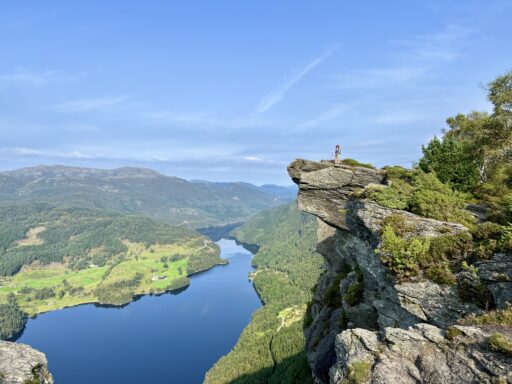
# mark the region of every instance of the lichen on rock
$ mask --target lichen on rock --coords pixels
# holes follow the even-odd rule
[[[512,300],[511,256],[499,254],[478,263],[470,271],[460,267],[467,254],[466,243],[471,237],[465,225],[431,219],[398,209],[384,207],[359,192],[369,185],[378,188],[386,182],[386,171],[321,161],[295,160],[288,168],[290,176],[299,187],[298,202],[299,208],[318,217],[319,222],[317,250],[325,257],[327,270],[321,278],[310,307],[311,325],[305,330],[308,359],[316,383],[427,383],[437,384],[512,382],[512,359],[489,347],[489,339],[497,330],[482,326],[458,326],[461,319],[471,314],[476,316],[484,312],[481,307],[493,302],[500,308],[504,308]],[[423,271],[408,279],[402,279],[393,272],[382,255],[383,229],[392,217],[398,217],[409,232],[401,237],[426,239],[435,245],[425,249],[434,267],[431,271]],[[460,289],[472,285],[476,288],[484,287],[485,300],[468,300]],[[443,276],[444,271],[453,264],[461,268],[457,273]],[[461,248],[448,255],[443,254],[452,242]],[[512,330],[502,327],[498,330],[506,338],[512,337]],[[446,336],[446,329],[458,330],[448,332],[452,338]],[[340,291],[333,293],[333,287]]]
[[[45,355],[41,352],[34,349],[28,345],[4,341],[0,341],[0,383],[11,384],[54,384],[53,378],[48,369],[48,363]]]

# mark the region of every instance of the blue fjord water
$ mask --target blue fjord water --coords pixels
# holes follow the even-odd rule
[[[231,260],[227,266],[219,266],[194,276],[189,287],[178,294],[171,293],[159,296],[144,296],[122,308],[106,308],[93,305],[85,305],[49,312],[28,321],[26,328],[17,342],[29,344],[45,353],[49,361],[49,367],[57,384],[116,384],[173,383],[186,384],[201,383],[207,370],[223,355],[229,352],[235,344],[242,330],[248,323],[252,314],[261,304],[252,285],[248,280],[248,273],[253,270],[250,264],[251,254],[233,241],[223,239],[218,242],[222,257]]]

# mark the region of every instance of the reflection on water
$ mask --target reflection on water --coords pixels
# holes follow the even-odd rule
[[[230,351],[253,313],[261,304],[247,276],[252,269],[250,264],[251,254],[233,241],[223,239],[216,243],[221,247],[222,257],[231,259],[227,266],[220,266],[192,277],[191,285],[179,294],[166,294],[159,296],[145,296],[122,308],[106,308],[93,305],[85,305],[46,313],[28,321],[26,328],[18,341],[32,346],[46,353],[56,384],[106,383],[110,384],[175,383],[200,383],[208,369],[223,355]]]

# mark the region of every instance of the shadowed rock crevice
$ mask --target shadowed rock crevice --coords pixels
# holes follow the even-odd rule
[[[411,231],[405,236],[427,238],[464,235],[469,231],[461,224],[430,219],[400,210],[383,207],[359,193],[369,184],[385,184],[385,172],[381,170],[296,159],[288,168],[290,176],[299,187],[298,204],[300,209],[317,216],[319,222],[317,251],[324,256],[327,270],[320,279],[310,307],[311,325],[305,330],[308,361],[316,383],[427,383],[431,384],[470,383],[512,383],[512,360],[489,348],[487,339],[498,330],[457,325],[460,320],[470,314],[479,314],[483,311],[476,304],[463,300],[456,285],[438,284],[421,275],[405,280],[397,280],[382,261],[379,252],[382,241],[382,230],[387,217],[398,217]],[[478,277],[485,285],[499,308],[503,308],[510,303],[512,294],[511,255],[495,255],[492,259],[478,263]],[[447,330],[454,327],[454,331],[447,336]],[[497,331],[508,333],[507,329]]]

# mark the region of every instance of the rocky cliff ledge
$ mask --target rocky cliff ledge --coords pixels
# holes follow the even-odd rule
[[[385,171],[357,166],[337,165],[327,161],[317,162],[296,159],[288,168],[290,176],[299,187],[298,202],[299,208],[318,217],[318,251],[325,257],[327,270],[319,282],[310,309],[306,332],[306,345],[309,363],[316,383],[430,383],[434,384],[465,383],[512,383],[512,357],[488,346],[490,338],[499,331],[501,335],[512,336],[509,328],[497,326],[462,326],[460,320],[470,314],[479,314],[483,311],[478,305],[461,299],[460,288],[455,285],[438,284],[428,279],[417,278],[410,281],[398,281],[383,264],[378,252],[380,244],[383,221],[390,216],[399,216],[416,236],[433,237],[462,234],[468,231],[463,225],[424,218],[407,212],[383,207],[370,200],[358,197],[358,193],[370,184],[385,184]],[[479,279],[487,286],[480,288],[489,292],[497,306],[503,308],[510,302],[512,293],[512,255],[496,255],[478,268]]]
[[[34,349],[27,345],[4,341],[0,341],[0,383],[17,384],[54,384],[53,378],[48,369],[47,360],[44,354]]]

